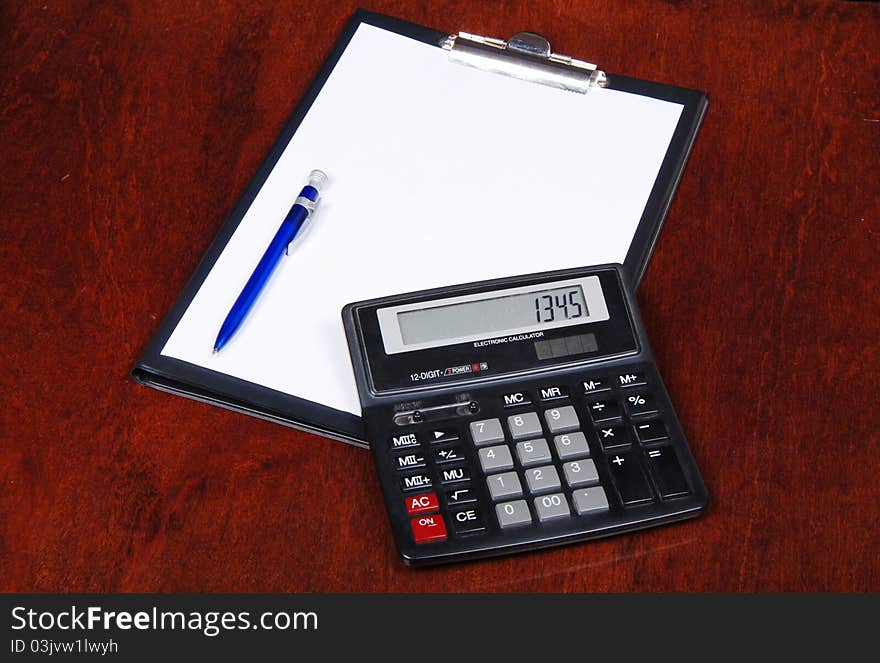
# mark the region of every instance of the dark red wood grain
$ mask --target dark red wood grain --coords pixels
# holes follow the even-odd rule
[[[880,189],[880,6],[853,2],[665,2],[642,0],[371,2],[367,7],[436,27],[502,36],[527,28],[547,34],[557,50],[595,60],[610,71],[706,90],[712,103],[639,295],[654,350],[711,495],[711,507],[700,520],[589,544],[451,567],[412,572],[398,563],[367,452],[138,386],[127,375],[347,20],[354,2],[217,1],[0,3],[0,320],[0,589],[10,591],[371,591],[880,590],[880,489],[878,381]]]

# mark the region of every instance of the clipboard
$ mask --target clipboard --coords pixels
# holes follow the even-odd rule
[[[531,33],[521,33],[507,41],[462,33],[455,35],[359,9],[348,22],[329,55],[188,282],[133,369],[132,377],[144,385],[366,448],[362,419],[354,412],[326,403],[327,399],[298,396],[293,390],[265,384],[261,379],[243,379],[245,373],[209,368],[207,362],[181,359],[186,353],[169,351],[184,325],[197,297],[228,256],[254,213],[291,145],[332,76],[341,76],[337,67],[351,45],[365,34],[387,34],[407,38],[425,52],[426,45],[449,59],[443,66],[473,69],[481,78],[478,84],[552,87],[565,103],[598,87],[633,95],[632,99],[659,100],[676,106],[676,116],[665,151],[661,154],[640,215],[632,221],[631,238],[623,256],[617,258],[634,286],[640,282],[707,107],[707,99],[703,92],[610,74],[589,63],[553,53],[545,39]],[[463,155],[462,159],[486,159],[488,169],[497,155]],[[388,295],[390,291],[349,297],[348,301],[374,296]],[[394,292],[415,289],[404,279]],[[525,272],[513,263],[507,276]],[[338,312],[334,322],[345,344]],[[475,280],[449,275],[447,282]],[[348,364],[347,352],[342,344],[342,360]],[[290,185],[293,196],[301,183]],[[539,187],[541,196],[553,187]],[[427,54],[439,63],[434,50]],[[417,282],[419,289],[432,282]],[[290,263],[298,260],[294,249]],[[332,188],[326,198],[332,201]],[[314,225],[324,222],[319,216]],[[238,291],[228,293],[233,299]]]

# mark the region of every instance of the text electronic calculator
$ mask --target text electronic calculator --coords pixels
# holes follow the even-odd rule
[[[478,282],[354,303],[344,307],[343,318],[368,435],[398,550],[407,564],[426,564],[470,559],[586,540],[698,516],[707,504],[707,493],[656,366],[636,306],[619,264]]]

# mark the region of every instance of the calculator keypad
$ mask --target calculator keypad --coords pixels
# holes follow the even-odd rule
[[[563,470],[566,481],[569,487],[573,488],[591,485],[599,483],[599,476],[595,463],[591,458],[578,461],[572,461],[568,462],[563,465]]]
[[[486,526],[480,507],[473,507],[471,508],[463,509],[452,512],[452,522],[455,533],[459,535],[476,533],[484,530]]]
[[[555,519],[569,517],[571,514],[567,499],[565,495],[561,493],[548,495],[534,499],[535,510],[539,521],[543,522]]]
[[[608,379],[603,377],[595,377],[582,382],[584,396],[591,396],[610,391],[611,387]]]
[[[491,476],[487,479],[487,483],[492,500],[496,501],[508,498],[522,495],[522,488],[518,474],[515,471]]]
[[[657,420],[644,423],[640,423],[635,426],[637,436],[640,442],[644,444],[648,444],[669,439],[669,435],[666,426],[662,420]]]
[[[480,446],[504,441],[504,435],[499,419],[488,419],[484,420],[471,422],[469,427],[472,440],[475,445]]]
[[[405,492],[410,491],[429,488],[433,486],[431,476],[426,473],[419,473],[417,474],[409,475],[401,478],[400,481],[401,490]]]
[[[439,503],[436,494],[432,493],[414,496],[406,498],[406,505],[407,511],[410,515],[414,515],[424,513],[429,513],[439,509]]]
[[[509,446],[499,445],[497,446],[481,448],[479,452],[480,461],[483,472],[487,474],[494,472],[513,468],[513,461]]]
[[[468,467],[455,467],[457,468],[443,469],[440,472],[440,482],[445,485],[459,483],[469,481],[472,476]]]
[[[425,467],[426,464],[424,456],[418,453],[409,453],[404,455],[398,455],[395,457],[396,465],[396,469],[401,470],[407,470]]]
[[[600,487],[596,487],[573,491],[573,499],[576,512],[581,515],[600,513],[608,511],[609,505],[605,491]]]
[[[451,506],[457,506],[469,503],[476,502],[478,499],[477,493],[471,488],[465,487],[458,488],[446,491],[445,496],[447,504]]]
[[[581,457],[590,455],[589,447],[584,433],[580,432],[574,432],[569,434],[559,435],[554,437],[554,443],[558,457],[562,460]]]
[[[647,384],[645,373],[641,371],[637,371],[633,372],[617,374],[615,383],[622,388],[626,387],[643,386]]]
[[[621,500],[626,507],[651,500],[653,496],[646,477],[635,454],[631,452],[612,455],[609,464],[614,482]]]
[[[456,463],[465,460],[464,452],[460,446],[453,446],[440,449],[436,449],[433,454],[434,462],[438,465],[442,465]]]
[[[648,463],[656,480],[657,490],[663,498],[670,498],[686,494],[688,491],[686,482],[679,463],[675,457],[675,452],[671,447],[651,449],[647,453]]]
[[[634,394],[627,397],[625,402],[627,413],[631,417],[657,413],[657,410],[654,395],[647,394]]]
[[[500,527],[503,529],[530,524],[532,520],[531,514],[528,506],[525,500],[518,500],[495,505],[496,514]]]
[[[658,504],[690,494],[691,488],[673,444],[667,417],[672,417],[671,408],[655,396],[666,392],[651,385],[650,373],[638,368],[632,371],[577,377],[567,384],[551,384],[495,395],[470,394],[481,403],[480,415],[447,426],[404,431],[391,437],[388,454],[400,481],[400,496],[410,521],[413,542],[419,545],[483,536],[519,536],[531,527],[572,527],[566,523],[582,523],[585,529],[598,518],[608,518],[650,504]]]
[[[554,466],[550,465],[525,470],[526,480],[530,493],[535,494],[552,490],[558,490],[561,486],[560,478]]]
[[[536,439],[529,441],[521,442],[517,443],[516,448],[517,456],[520,463],[523,467],[550,462],[552,458],[548,444],[544,439]]]
[[[391,450],[407,449],[414,447],[418,447],[420,443],[415,432],[402,435],[394,436],[391,439],[390,446]]]
[[[542,387],[538,389],[538,396],[539,400],[545,403],[548,402],[567,398],[569,394],[567,387],[560,385],[551,385],[553,386]]]
[[[455,428],[449,427],[444,427],[442,428],[438,428],[430,429],[422,436],[423,440],[431,444],[441,444],[458,440],[459,436]]]
[[[527,413],[509,416],[507,420],[512,440],[518,440],[526,438],[539,436],[542,432],[541,425],[536,412],[525,412]]]
[[[599,441],[602,447],[606,451],[623,447],[628,447],[632,441],[628,428],[621,425],[610,425],[606,426],[602,425],[597,429],[597,433]]]
[[[447,530],[442,516],[438,514],[422,516],[412,519],[411,526],[414,539],[417,544],[427,543],[441,541],[447,539]]]
[[[621,415],[621,409],[619,404],[616,400],[608,399],[589,402],[588,409],[592,422],[596,424],[609,421],[620,419]]]
[[[561,433],[578,430],[580,424],[576,412],[572,406],[565,406],[546,410],[544,414],[547,426],[551,433]]]

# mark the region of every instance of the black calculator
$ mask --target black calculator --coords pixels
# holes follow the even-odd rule
[[[582,541],[699,516],[707,504],[706,490],[650,351],[637,308],[620,265],[605,265],[467,284],[352,303],[343,308],[343,318],[367,432],[397,547],[405,563],[416,565],[465,560]]]

